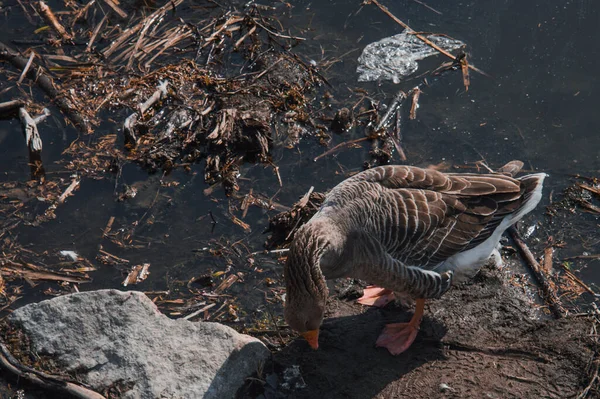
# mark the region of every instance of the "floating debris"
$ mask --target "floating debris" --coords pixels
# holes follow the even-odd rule
[[[131,284],[137,284],[143,281],[148,277],[149,273],[148,269],[149,269],[150,265],[149,263],[145,263],[141,265],[137,265],[133,266],[131,270],[128,274],[126,278],[123,282],[123,286],[125,287]]]
[[[358,59],[357,73],[359,73],[358,82],[366,82],[380,80],[391,80],[397,84],[405,77],[417,71],[418,67],[417,61],[440,53],[414,35],[405,31],[401,33],[367,45]],[[455,50],[465,46],[463,42],[440,35],[423,35],[436,45],[447,51]]]
[[[70,259],[74,262],[78,260],[79,258],[79,256],[77,252],[70,250],[62,250],[58,253],[62,256]]]

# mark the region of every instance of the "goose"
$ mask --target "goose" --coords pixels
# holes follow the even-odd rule
[[[361,279],[375,285],[367,288],[359,302],[364,304],[383,305],[393,298],[393,292],[415,299],[415,313],[408,323],[387,324],[376,342],[377,346],[387,348],[391,354],[396,355],[406,351],[416,338],[424,311],[425,299],[439,298],[452,286],[454,272],[458,276],[477,270],[494,254],[504,231],[536,207],[541,198],[545,173],[531,174],[515,178],[524,163],[512,161],[494,173],[445,173],[431,169],[400,165],[380,166],[361,172],[341,182],[328,193],[318,212],[295,232],[284,268],[286,291],[284,317],[289,326],[301,334],[313,349],[317,349],[319,330],[323,320],[328,293],[326,279],[349,277]]]

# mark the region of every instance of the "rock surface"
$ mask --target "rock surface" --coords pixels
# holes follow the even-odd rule
[[[266,347],[257,339],[241,334],[226,326],[216,323],[173,320],[160,313],[150,299],[140,292],[124,292],[116,290],[102,290],[64,296],[25,306],[15,311],[8,320],[11,324],[22,329],[31,340],[32,350],[42,355],[52,356],[59,367],[68,372],[76,372],[81,381],[99,392],[106,391],[110,386],[119,385],[123,398],[233,398],[237,390],[270,354]]]

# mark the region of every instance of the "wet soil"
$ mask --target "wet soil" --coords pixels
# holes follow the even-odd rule
[[[365,307],[352,301],[336,298],[334,290],[328,306],[327,317],[321,329],[320,348],[314,351],[300,338],[273,355],[273,359],[258,377],[265,382],[246,387],[240,396],[246,398],[410,398],[559,398],[574,397],[590,383],[589,370],[597,350],[595,341],[588,334],[594,321],[586,317],[557,320],[544,316],[522,288],[510,282],[507,268],[486,267],[472,280],[456,286],[442,298],[428,303],[419,335],[410,350],[398,356],[392,356],[383,348],[376,348],[374,344],[385,323],[408,321],[413,311],[393,303],[382,309]],[[593,397],[599,393],[597,386],[588,393]],[[292,378],[294,366],[299,366],[299,374]]]

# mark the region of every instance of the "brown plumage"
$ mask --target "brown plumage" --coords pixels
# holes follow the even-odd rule
[[[382,166],[365,171],[343,181],[329,192],[319,212],[297,232],[292,243],[285,268],[287,294],[285,316],[289,325],[301,333],[312,331],[312,344],[316,347],[316,333],[321,323],[328,293],[324,278],[356,277],[390,290],[407,294],[416,299],[437,298],[450,288],[454,271],[467,270],[481,266],[493,252],[503,232],[537,205],[541,197],[541,189],[545,174],[536,174],[513,178],[523,164],[514,160],[495,174],[457,174],[406,166]]]

